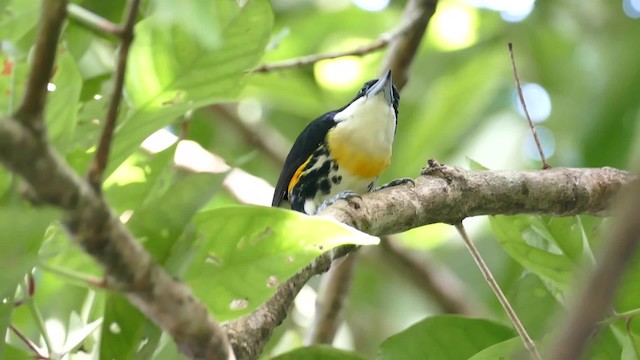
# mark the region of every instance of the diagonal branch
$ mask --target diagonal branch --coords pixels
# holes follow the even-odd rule
[[[47,86],[53,73],[58,41],[66,13],[66,0],[48,0],[42,2],[41,20],[36,44],[34,53],[32,57],[33,61],[27,84],[23,102],[13,117],[40,136],[44,136],[44,118],[43,113],[47,96]]]
[[[404,11],[403,18],[404,26],[406,26],[406,32],[401,36],[394,38],[390,45],[387,55],[383,61],[381,69],[392,69],[394,84],[400,89],[407,83],[410,67],[416,55],[428,24],[436,9],[438,0],[412,0],[407,3]]]
[[[224,325],[236,356],[238,360],[257,359],[261,353],[266,343],[270,339],[275,328],[282,323],[287,316],[294,299],[298,293],[311,277],[326,272],[330,267],[333,260],[340,258],[355,250],[355,246],[346,245],[335,249],[320,256],[307,266],[283,284],[279,286],[274,295],[267,302],[250,314]]]
[[[127,64],[128,53],[134,37],[133,30],[140,0],[130,0],[121,34],[122,39],[118,54],[118,60],[114,76],[114,84],[112,96],[106,116],[103,130],[101,134],[97,150],[88,174],[88,181],[96,191],[100,191],[103,174],[108,162],[109,153],[115,128],[121,100]]]
[[[107,287],[124,292],[129,301],[149,318],[170,334],[183,354],[189,358],[228,359],[228,343],[225,335],[211,317],[203,304],[196,300],[191,290],[184,284],[174,279],[159,265],[152,258],[119,220],[102,197],[85,181],[74,172],[51,146],[16,122],[0,119],[0,161],[10,170],[23,177],[41,201],[59,207],[65,211],[63,221],[72,238],[105,268]]]

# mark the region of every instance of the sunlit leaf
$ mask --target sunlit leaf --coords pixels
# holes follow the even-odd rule
[[[299,348],[294,350],[272,358],[274,360],[295,360],[299,359],[314,360],[364,360],[364,358],[355,353],[338,349],[325,345],[317,345],[315,346],[311,346]]]
[[[273,21],[269,3],[265,0],[251,0],[238,11],[229,11],[229,4],[237,4],[234,0],[217,1],[218,14],[209,13],[200,15],[211,17],[211,23],[219,23],[224,27],[220,29],[222,43],[212,50],[197,42],[183,27],[177,25],[166,28],[157,27],[149,20],[142,21],[136,27],[136,40],[132,46],[127,77],[127,95],[134,109],[117,132],[123,135],[117,138],[112,151],[111,166],[117,166],[149,135],[170,123],[188,111],[217,102],[236,98],[242,88],[247,70],[254,66],[260,58],[268,41]],[[219,13],[229,17],[222,19],[218,18]]]
[[[49,135],[55,145],[64,152],[69,145],[72,135],[75,130],[78,106],[77,104],[79,99],[82,86],[82,79],[74,59],[68,51],[64,51],[58,56],[57,67],[54,77],[51,81],[56,87],[55,91],[51,92],[48,99],[48,105],[46,108],[46,122]]]
[[[143,346],[142,339],[146,338],[150,341],[160,337],[161,331],[153,324],[139,311],[130,304],[128,300],[121,295],[115,294],[110,294],[107,299],[104,311],[104,319],[102,323],[100,346],[100,358],[109,359],[121,359],[134,358],[134,354]]]
[[[549,252],[540,248],[529,245],[523,237],[523,231],[530,228],[525,216],[495,216],[490,218],[490,221],[492,229],[501,246],[510,256],[524,267],[545,279],[550,281],[559,288],[564,290],[568,289],[572,282],[572,276],[575,266],[571,260],[564,255]]]
[[[200,299],[204,301],[218,320],[226,320],[246,314],[261,304],[274,293],[276,287],[281,284],[319,255],[339,245],[350,244],[368,245],[377,243],[378,239],[358,231],[341,223],[319,217],[313,217],[291,211],[275,208],[252,206],[229,206],[199,213],[197,219],[200,253],[185,277]]]
[[[0,263],[3,269],[0,273],[0,293],[4,294],[8,291],[15,288],[24,276],[28,272],[36,265],[38,258],[38,252],[48,226],[56,218],[57,212],[47,209],[31,209],[17,206],[0,208]]]
[[[519,337],[515,337],[486,348],[469,358],[469,360],[485,360],[508,359],[519,358],[515,355],[519,355],[524,358],[526,357],[526,351],[523,344],[523,340]]]
[[[196,212],[208,201],[219,188],[222,176],[217,174],[191,174],[173,184],[164,194],[145,203],[139,208],[135,210],[127,225],[131,232],[140,240],[159,263],[163,264],[170,258],[188,259],[191,250],[189,245],[193,242],[192,238],[180,236],[191,221]],[[108,358],[129,358],[133,353],[138,351],[142,343],[146,346],[151,346],[159,341],[160,330],[146,318],[125,299],[118,296],[110,296],[105,311],[105,318],[102,328],[102,344],[110,344],[108,349],[101,348],[101,357]],[[141,348],[140,351],[148,355],[148,348]],[[141,357],[143,353],[139,353],[135,356]],[[121,328],[118,332],[113,329]],[[121,339],[124,335],[128,339]]]
[[[529,273],[520,278],[515,284],[507,295],[512,306],[532,338],[542,338],[550,329],[553,324],[553,317],[548,315],[558,313],[561,309],[560,304],[537,275]]]
[[[390,337],[380,345],[380,359],[391,360],[399,359],[446,360],[465,360],[482,350],[515,336],[514,331],[502,325],[487,320],[466,318],[458,316],[443,315],[428,318]]]
[[[145,203],[140,208],[135,210],[133,215],[126,225],[133,234],[141,240],[145,247],[159,263],[164,263],[169,255],[176,240],[182,233],[187,225],[199,209],[208,202],[211,197],[218,190],[224,174],[209,174],[203,173],[190,175],[176,182],[161,196]]]

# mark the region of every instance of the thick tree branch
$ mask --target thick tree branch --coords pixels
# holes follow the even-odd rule
[[[109,154],[121,100],[125,77],[129,49],[133,41],[134,36],[133,29],[140,0],[130,0],[124,18],[121,35],[122,40],[119,48],[116,68],[114,74],[114,82],[113,91],[98,146],[87,177],[89,182],[96,191],[100,191],[102,183],[102,177],[108,162]]]
[[[367,233],[375,235],[385,235],[405,231],[416,227],[439,222],[455,224],[467,217],[481,215],[544,214],[559,216],[567,216],[583,214],[602,215],[608,207],[611,197],[625,184],[636,177],[627,172],[611,168],[582,169],[576,168],[557,168],[541,171],[471,171],[444,165],[438,165],[423,169],[423,175],[415,180],[415,187],[408,185],[388,188],[378,192],[363,195],[361,203],[356,200],[350,204],[342,201],[326,209],[322,214],[333,218]]]
[[[583,285],[578,293],[573,306],[569,306],[570,312],[568,320],[562,322],[561,330],[547,358],[553,360],[580,359],[591,333],[596,329],[596,325],[610,308],[612,302],[621,277],[630,260],[635,256],[640,238],[640,221],[638,217],[640,213],[640,180],[637,179],[620,194],[618,206],[614,210],[615,218],[609,238],[605,245],[601,260]]]
[[[32,57],[32,70],[29,75],[24,97],[23,102],[13,117],[19,121],[40,136],[44,135],[44,122],[43,113],[47,96],[47,87],[53,72],[58,41],[66,13],[66,0],[49,0],[42,2],[42,8],[40,26],[34,53]]]

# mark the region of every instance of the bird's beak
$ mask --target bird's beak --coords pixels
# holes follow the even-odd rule
[[[366,95],[368,98],[376,95],[382,93],[385,99],[387,100],[388,104],[392,104],[393,100],[392,78],[391,71],[392,70],[388,70],[385,75],[380,78],[376,83],[367,90]]]

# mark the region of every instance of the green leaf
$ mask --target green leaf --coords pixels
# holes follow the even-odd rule
[[[485,360],[508,359],[525,358],[526,351],[522,339],[519,337],[515,337],[491,346],[477,353],[468,360]],[[520,358],[516,356],[520,354]]]
[[[28,272],[38,263],[38,251],[43,240],[45,232],[50,223],[56,218],[57,212],[50,209],[33,209],[13,206],[0,209],[0,252],[0,263],[4,269],[0,273],[0,293],[5,293],[14,289],[24,276]]]
[[[482,319],[473,319],[450,315],[442,315],[428,318],[389,338],[380,345],[380,359],[386,359],[393,360],[397,359],[446,360],[465,360],[482,350],[488,347],[511,338],[515,335],[513,330],[497,323]]]
[[[549,330],[549,326],[553,320],[548,314],[554,314],[561,310],[561,307],[557,300],[540,278],[536,274],[528,273],[518,279],[507,295],[512,306],[530,335],[534,338],[542,338]]]
[[[199,241],[199,253],[185,277],[200,299],[204,301],[217,319],[223,321],[247,314],[267,300],[274,292],[276,287],[285,281],[318,256],[334,247],[345,244],[371,245],[377,244],[378,239],[345,225],[326,218],[308,216],[297,212],[276,208],[252,206],[231,206],[218,208],[200,213],[196,218]]]
[[[525,231],[530,229],[530,223],[528,217],[524,216],[495,216],[489,218],[492,230],[494,234],[503,248],[510,256],[524,267],[541,277],[552,282],[556,286],[563,291],[567,290],[573,282],[573,273],[575,268],[573,262],[567,256],[550,252],[528,244],[524,237]]]
[[[188,259],[192,251],[190,246],[194,239],[189,237],[180,236],[191,221],[196,212],[209,200],[218,189],[223,177],[223,174],[192,174],[174,183],[164,194],[145,203],[140,208],[135,210],[127,225],[130,231],[142,242],[145,247],[160,264],[164,264],[168,260],[173,258]],[[122,297],[111,296],[107,301],[101,341],[101,358],[128,358],[139,349],[144,340],[145,348],[141,349],[136,355],[141,357],[143,352],[148,355],[153,354],[145,347],[159,342],[160,330]],[[112,324],[116,324],[120,331],[113,331]],[[104,349],[105,345],[114,349]],[[124,335],[127,339],[120,339]]]
[[[356,353],[342,350],[325,345],[317,345],[315,346],[302,347],[275,357],[271,360],[295,360],[299,359],[312,360],[363,360],[365,359]]]
[[[637,335],[631,332],[627,332],[627,336],[624,339],[622,345],[623,346],[622,351],[621,360],[636,360],[640,359],[640,336]]]
[[[583,237],[583,229],[577,217],[546,217],[541,217],[540,222],[532,223],[533,229],[541,231],[541,235],[548,236],[548,239],[554,244],[568,257],[576,264],[580,264],[583,259],[583,244],[585,240]],[[541,230],[541,227],[535,225],[543,225],[545,230]]]
[[[142,339],[144,338],[153,343],[155,338],[159,338],[161,331],[153,324],[139,311],[130,304],[122,295],[116,294],[109,294],[105,305],[104,318],[102,325],[100,345],[100,359],[127,359],[134,358],[134,354],[140,349],[143,344]]]
[[[56,85],[56,90],[50,93],[46,109],[46,120],[48,135],[55,145],[64,153],[69,145],[76,126],[78,103],[82,86],[82,78],[73,58],[68,51],[64,51],[58,56],[57,67],[53,78],[51,82]]]
[[[140,208],[135,210],[133,215],[126,225],[136,237],[141,240],[145,247],[159,263],[163,264],[169,256],[177,238],[182,234],[185,228],[200,208],[206,204],[218,189],[225,174],[203,174],[193,174],[176,182],[161,196],[145,203]]]
[[[118,130],[111,157],[111,170],[120,163],[149,135],[170,123],[188,111],[218,102],[237,98],[243,86],[246,75],[245,71],[255,66],[262,55],[269,38],[273,20],[269,3],[265,0],[252,0],[234,12],[228,10],[235,1],[225,0],[216,2],[219,11],[208,13],[211,23],[219,23],[224,27],[220,29],[222,43],[212,51],[192,37],[186,29],[178,25],[157,28],[150,19],[141,21],[136,27],[136,39],[131,49],[126,86],[128,99],[134,108]],[[218,19],[217,15],[227,17]]]
[[[0,15],[0,39],[14,43],[18,42],[26,35],[34,29],[38,23],[39,12],[40,8],[40,3],[35,1],[13,1]]]
[[[8,344],[3,341],[1,346],[4,346],[4,352],[0,347],[0,354],[3,359],[20,360],[34,360],[34,355],[33,353],[18,347],[11,344]]]
[[[14,303],[14,297],[15,289],[10,289],[4,293],[0,293],[0,299],[3,299],[0,302],[0,333],[5,334],[10,323],[12,314],[15,308]],[[8,357],[3,357],[3,353],[5,352],[5,348],[6,344],[3,340],[0,344],[0,359],[4,359]]]

